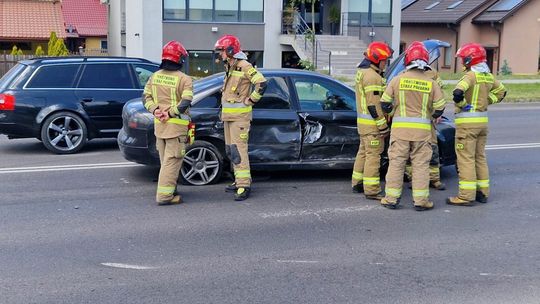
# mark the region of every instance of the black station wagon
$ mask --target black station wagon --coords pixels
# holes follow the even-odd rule
[[[36,138],[42,141],[45,147],[53,152],[61,154],[75,153],[81,149],[89,139],[97,138],[116,137],[122,125],[121,115],[124,104],[129,100],[141,96],[145,84],[152,73],[158,70],[158,65],[145,59],[114,57],[63,57],[59,58],[39,58],[21,61],[0,79],[0,133],[5,134],[10,138]]]

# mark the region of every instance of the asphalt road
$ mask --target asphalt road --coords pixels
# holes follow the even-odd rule
[[[64,156],[52,155],[36,140],[9,140],[0,135],[0,303],[431,303],[540,303],[540,118],[540,104],[522,105],[499,105],[491,108],[488,158],[491,170],[492,192],[489,204],[470,207],[446,206],[443,199],[457,192],[457,178],[454,167],[443,168],[442,176],[449,190],[432,192],[435,210],[417,213],[410,202],[410,190],[405,187],[402,210],[387,210],[350,192],[350,172],[337,171],[257,173],[252,198],[245,202],[235,202],[223,190],[225,183],[202,187],[180,187],[186,203],[182,205],[159,207],[154,204],[156,169],[125,163],[112,139],[93,142],[80,154]]]

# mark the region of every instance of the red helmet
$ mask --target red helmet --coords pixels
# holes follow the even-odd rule
[[[482,62],[486,62],[486,52],[484,48],[480,44],[474,43],[468,43],[459,48],[456,54],[456,57],[460,57],[464,66],[469,67],[477,64]]]
[[[225,51],[228,56],[232,56],[237,53],[241,51],[241,49],[240,42],[238,38],[232,35],[224,35],[216,41],[215,46],[214,45],[215,50],[225,50]]]
[[[182,44],[177,41],[170,41],[163,47],[162,54],[162,60],[168,60],[177,63],[182,64],[187,57],[188,57],[188,53]]]
[[[380,61],[385,60],[392,56],[393,52],[393,51],[386,43],[378,41],[369,44],[366,51],[364,55],[368,60],[376,64],[380,63]]]
[[[409,65],[412,61],[418,60],[422,60],[426,62],[427,63],[429,63],[429,55],[427,50],[423,44],[424,43],[422,43],[418,41],[414,41],[410,45],[405,52],[406,52],[405,57],[405,66]]]

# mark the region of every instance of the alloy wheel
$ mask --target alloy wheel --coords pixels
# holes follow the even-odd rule
[[[48,126],[46,131],[47,137],[48,142],[56,149],[63,151],[70,151],[76,149],[82,142],[84,138],[83,128],[79,122],[79,121],[69,116],[61,116],[52,120]]]
[[[189,150],[184,157],[183,164],[181,172],[184,179],[189,183],[195,185],[206,185],[212,182],[218,175],[220,168],[220,163],[218,157],[215,152],[208,148],[203,146],[195,147]]]

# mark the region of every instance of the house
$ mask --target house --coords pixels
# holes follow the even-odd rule
[[[61,9],[61,2],[58,0],[0,0],[0,53],[5,52],[9,53],[15,44],[25,55],[34,54],[37,47],[41,46],[46,53],[48,40],[52,31],[56,32],[57,36],[62,39],[66,37],[64,22]]]
[[[399,47],[400,10],[399,1],[387,0],[315,0],[313,16],[311,4],[297,4],[291,8],[289,0],[229,0],[225,1],[203,0],[102,0],[109,3],[109,54],[141,57],[156,61],[160,60],[162,45],[171,40],[179,40],[190,53],[186,69],[189,74],[197,76],[205,76],[222,70],[222,65],[215,62],[213,46],[216,40],[224,34],[233,34],[240,38],[243,50],[247,52],[250,61],[259,67],[274,68],[297,66],[299,59],[308,60],[316,64],[318,69],[330,70],[335,74],[352,75],[368,43],[375,40],[382,40]],[[306,40],[308,28],[315,27],[315,52]],[[291,20],[295,20],[294,32],[286,27],[292,25]],[[297,25],[304,25],[302,32]],[[295,13],[290,16],[290,9]]]
[[[79,48],[84,49],[86,54],[92,54],[98,52],[106,52],[107,48],[107,34],[108,28],[107,17],[107,6],[100,3],[100,0],[62,0],[62,11],[65,23],[66,35],[66,45],[69,51],[73,53],[79,52]]]
[[[537,74],[540,67],[540,0],[407,0],[402,3],[401,38],[401,50],[415,40],[438,39],[450,42],[451,47],[445,50],[438,63],[438,68],[442,71],[458,72],[462,65],[455,57],[456,49],[465,43],[474,42],[480,43],[486,48],[488,64],[493,71],[499,72],[504,66],[517,74]]]

